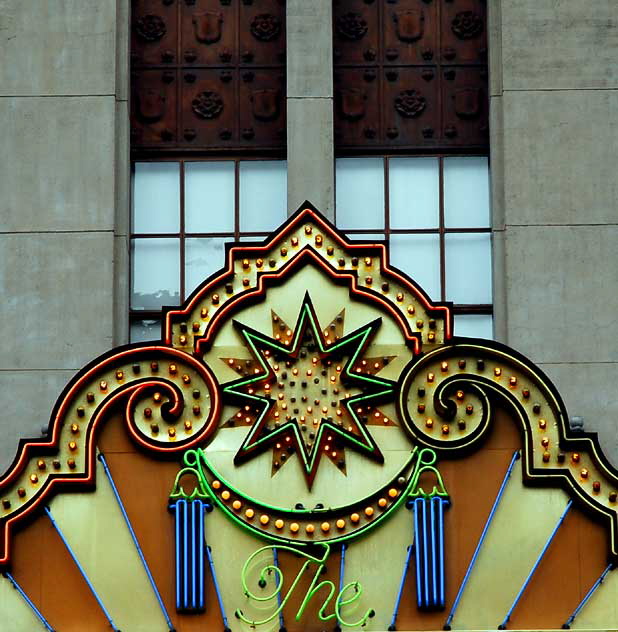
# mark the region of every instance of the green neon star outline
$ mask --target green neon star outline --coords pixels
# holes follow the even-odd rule
[[[285,345],[235,320],[233,323],[263,370],[249,377],[244,377],[222,385],[223,395],[234,398],[245,404],[249,401],[260,410],[258,417],[234,458],[235,465],[244,462],[254,454],[264,450],[281,435],[292,431],[296,444],[296,452],[300,457],[308,486],[311,487],[321,458],[320,446],[324,432],[328,430],[341,437],[345,442],[379,463],[384,463],[384,458],[374,439],[354,412],[354,405],[388,399],[395,392],[396,382],[371,375],[352,373],[351,369],[363,354],[383,320],[378,318],[329,345],[324,340],[308,291],[304,297],[294,331],[294,336],[290,345]],[[272,398],[246,393],[241,390],[257,382],[276,379],[275,373],[259,349],[267,349],[297,359],[303,335],[307,327],[311,327],[321,355],[327,355],[351,348],[352,353],[342,370],[343,376],[373,391],[341,400],[353,419],[361,435],[360,439],[329,421],[321,420],[310,456],[300,435],[297,420],[290,420],[266,436],[259,438],[267,414],[275,403]]]

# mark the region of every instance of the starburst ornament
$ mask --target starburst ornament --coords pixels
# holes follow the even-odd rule
[[[233,460],[237,465],[271,448],[273,475],[297,454],[308,486],[311,488],[323,455],[333,462],[340,471],[346,472],[345,449],[349,448],[379,463],[384,461],[382,454],[366,426],[378,424],[389,426],[396,424],[376,406],[393,398],[395,383],[376,376],[393,357],[365,358],[364,354],[381,324],[380,318],[344,336],[344,310],[325,328],[321,329],[308,292],[303,300],[295,328],[290,328],[276,313],[272,313],[273,336],[269,337],[237,321],[234,325],[251,353],[252,359],[221,358],[242,377],[223,385],[224,398],[239,405],[239,410],[226,422],[226,426],[247,426],[250,430]]]

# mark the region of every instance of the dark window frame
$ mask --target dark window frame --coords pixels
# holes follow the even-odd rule
[[[240,226],[240,163],[248,161],[281,161],[282,157],[268,156],[194,156],[185,154],[181,156],[177,155],[134,157],[131,164],[131,179],[133,183],[136,162],[174,162],[179,164],[179,212],[180,216],[179,231],[168,233],[134,233],[133,228],[133,185],[131,185],[131,205],[130,232],[131,252],[134,239],[148,239],[163,238],[178,239],[180,276],[180,305],[187,299],[186,289],[185,252],[186,240],[194,238],[228,238],[236,243],[241,237],[261,240],[268,236],[268,232],[241,231]],[[379,233],[384,235],[385,241],[389,241],[391,235],[433,234],[439,236],[440,283],[441,301],[446,301],[446,258],[445,237],[449,234],[492,234],[491,226],[479,228],[463,227],[446,227],[444,208],[444,158],[455,157],[487,157],[487,152],[451,152],[417,153],[411,154],[403,153],[381,154],[377,153],[338,155],[337,158],[362,158],[367,157],[382,158],[384,163],[384,228],[342,230],[353,239],[362,239],[363,235]],[[421,156],[439,158],[439,224],[437,228],[408,229],[392,229],[390,224],[389,173],[390,158],[413,158]],[[234,230],[229,232],[187,232],[185,228],[185,166],[186,162],[234,162]],[[493,315],[494,310],[493,304],[453,304],[453,315]],[[136,322],[146,320],[160,320],[161,310],[146,310],[134,309],[130,304],[129,315],[129,328]],[[129,288],[132,293],[133,271],[134,262],[131,256],[129,271]]]

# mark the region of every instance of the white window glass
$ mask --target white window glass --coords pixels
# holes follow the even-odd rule
[[[164,305],[177,305],[180,299],[179,250],[179,240],[175,238],[146,238],[132,240],[132,288],[131,305],[133,309],[143,309],[154,310],[159,309]]]
[[[246,161],[240,163],[239,169],[240,187],[239,199],[240,207],[240,230],[247,232],[258,232],[275,230],[287,217],[287,163],[283,161]]]
[[[490,218],[489,209],[489,173],[487,157],[452,157],[444,159],[444,201],[445,227],[489,227]]]
[[[336,222],[338,227],[344,229],[379,229],[384,227],[384,160],[380,158],[347,158],[336,160]]]
[[[180,221],[180,168],[178,162],[137,162],[135,166],[133,182],[133,233],[179,233]]]
[[[489,232],[480,234],[445,234],[446,294],[446,299],[461,304],[487,304],[492,303],[491,248],[491,238]]]
[[[224,238],[187,238],[185,244],[185,290],[187,297],[201,283],[208,277],[226,265],[225,256],[225,244],[228,239]]]
[[[246,236],[240,235],[238,239],[239,242],[246,242],[258,244],[261,244],[268,235],[268,233],[264,233],[263,235],[256,235]]]
[[[194,233],[234,232],[235,172],[235,165],[233,161],[224,162],[194,162],[185,164],[185,232]]]
[[[391,228],[399,229],[437,228],[439,224],[439,158],[419,157],[417,158],[393,158],[389,160],[389,200],[390,222]]]
[[[472,337],[487,339],[493,339],[493,319],[492,315],[482,314],[460,314],[455,316],[455,335],[459,336]]]
[[[365,243],[381,242],[385,240],[385,236],[384,233],[366,233],[360,234],[355,233],[346,235],[351,241],[357,241]]]
[[[138,320],[132,322],[130,326],[130,342],[142,342],[146,341],[157,340],[161,338],[161,322],[158,320]]]
[[[440,300],[440,261],[439,236],[430,234],[408,235],[395,234],[390,236],[390,263],[407,274],[428,293],[433,300]]]

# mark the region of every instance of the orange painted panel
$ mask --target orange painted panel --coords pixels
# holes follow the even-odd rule
[[[594,522],[577,508],[572,507],[550,546],[544,558],[512,616],[508,627],[516,629],[560,628],[602,572],[607,565],[608,540],[605,528]]]
[[[68,632],[108,632],[110,627],[99,606],[64,545],[47,516],[43,514],[19,533],[15,539],[12,572],[17,581],[54,628]]]

